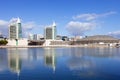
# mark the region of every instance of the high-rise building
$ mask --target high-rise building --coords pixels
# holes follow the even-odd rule
[[[19,18],[18,19],[12,22],[11,23],[9,27],[9,38],[12,39],[21,39],[22,37],[22,31],[21,22]]]
[[[56,26],[55,22],[52,23],[54,24],[45,28],[45,39],[49,39],[54,40],[56,39]]]

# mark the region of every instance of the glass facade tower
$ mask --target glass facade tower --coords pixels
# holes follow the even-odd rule
[[[9,29],[9,38],[12,39],[21,39],[22,37],[22,31],[21,22],[19,18],[18,19],[10,24]]]
[[[54,40],[56,39],[56,25],[54,21],[53,25],[50,26],[45,28],[45,39],[49,39]]]

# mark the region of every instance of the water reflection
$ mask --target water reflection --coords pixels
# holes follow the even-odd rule
[[[14,50],[9,50],[8,55],[8,63],[9,69],[13,72],[17,73],[19,76],[20,73],[22,62],[20,58],[20,56],[18,52],[17,48]]]
[[[15,49],[9,49],[8,52],[8,66],[9,70],[13,73],[16,73],[17,75],[17,80],[19,80],[20,76],[20,73],[22,65],[22,61],[20,57],[20,55],[18,51],[18,48],[13,48]]]
[[[7,50],[5,49],[0,49],[0,72],[6,71],[8,68],[8,61]]]
[[[69,59],[68,60],[68,65],[69,69],[73,72],[74,75],[78,75],[78,76],[86,78],[86,77],[88,78],[97,77],[95,76],[100,77],[105,77],[102,72],[105,72],[106,75],[106,73],[117,74],[115,73],[117,70],[113,68],[115,67],[117,68],[118,68],[118,64],[116,64],[116,67],[114,63],[114,67],[113,67],[109,68],[111,67],[107,68],[110,65],[109,63],[119,62],[118,63],[120,62],[116,61],[116,58],[120,57],[120,49],[116,48],[71,48],[71,55]],[[106,70],[105,71],[106,67],[107,69],[107,70]],[[113,71],[110,70],[115,70]],[[108,70],[110,71],[108,71],[107,71]],[[111,73],[112,72],[114,73]]]
[[[38,60],[42,58],[44,54],[44,49],[40,48],[28,48],[27,52],[28,50],[27,55],[28,53],[28,59],[32,61],[33,60]]]
[[[45,61],[45,65],[49,67],[52,67],[53,71],[55,71],[56,65],[56,60],[55,49],[54,48],[50,49],[51,48],[45,48],[45,56],[44,54],[45,58],[44,57]]]
[[[97,73],[94,71],[94,69],[96,66],[93,60],[92,59],[85,56],[86,55],[85,52],[88,52],[83,48],[72,48],[71,51],[71,56],[68,60],[68,66],[71,71],[72,71],[74,76],[84,77],[88,77],[93,76]],[[89,52],[88,54],[90,54]]]
[[[92,57],[106,58],[110,58],[118,56],[120,56],[119,51],[120,53],[120,49],[118,48],[93,48],[95,49],[88,48],[88,53],[85,54]],[[89,53],[90,53],[90,54],[89,55]]]
[[[0,80],[2,79],[4,80],[8,80],[10,76],[11,78],[11,80],[17,80],[15,79],[24,80],[34,80],[36,79],[41,80],[39,79],[46,80],[71,80],[89,79],[93,79],[93,77],[96,77],[96,79],[109,79],[108,77],[109,73],[115,80],[115,77],[119,78],[120,74],[119,72],[120,62],[120,48],[9,48],[7,49],[0,49]],[[1,75],[4,74],[3,78]]]

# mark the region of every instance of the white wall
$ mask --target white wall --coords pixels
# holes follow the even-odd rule
[[[27,46],[28,44],[28,40],[26,39],[21,39],[19,40],[18,41],[18,46]],[[7,45],[10,46],[15,46],[16,44],[16,40],[12,39],[14,40],[10,40],[9,38],[8,43]]]

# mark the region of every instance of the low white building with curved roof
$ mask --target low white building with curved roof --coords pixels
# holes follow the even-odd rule
[[[94,36],[89,36],[82,39],[78,39],[74,44],[78,45],[76,44],[81,45],[79,44],[84,45],[92,45],[90,44],[95,45],[101,45],[114,46],[117,44],[120,44],[120,40],[111,36],[105,35],[96,35]]]

